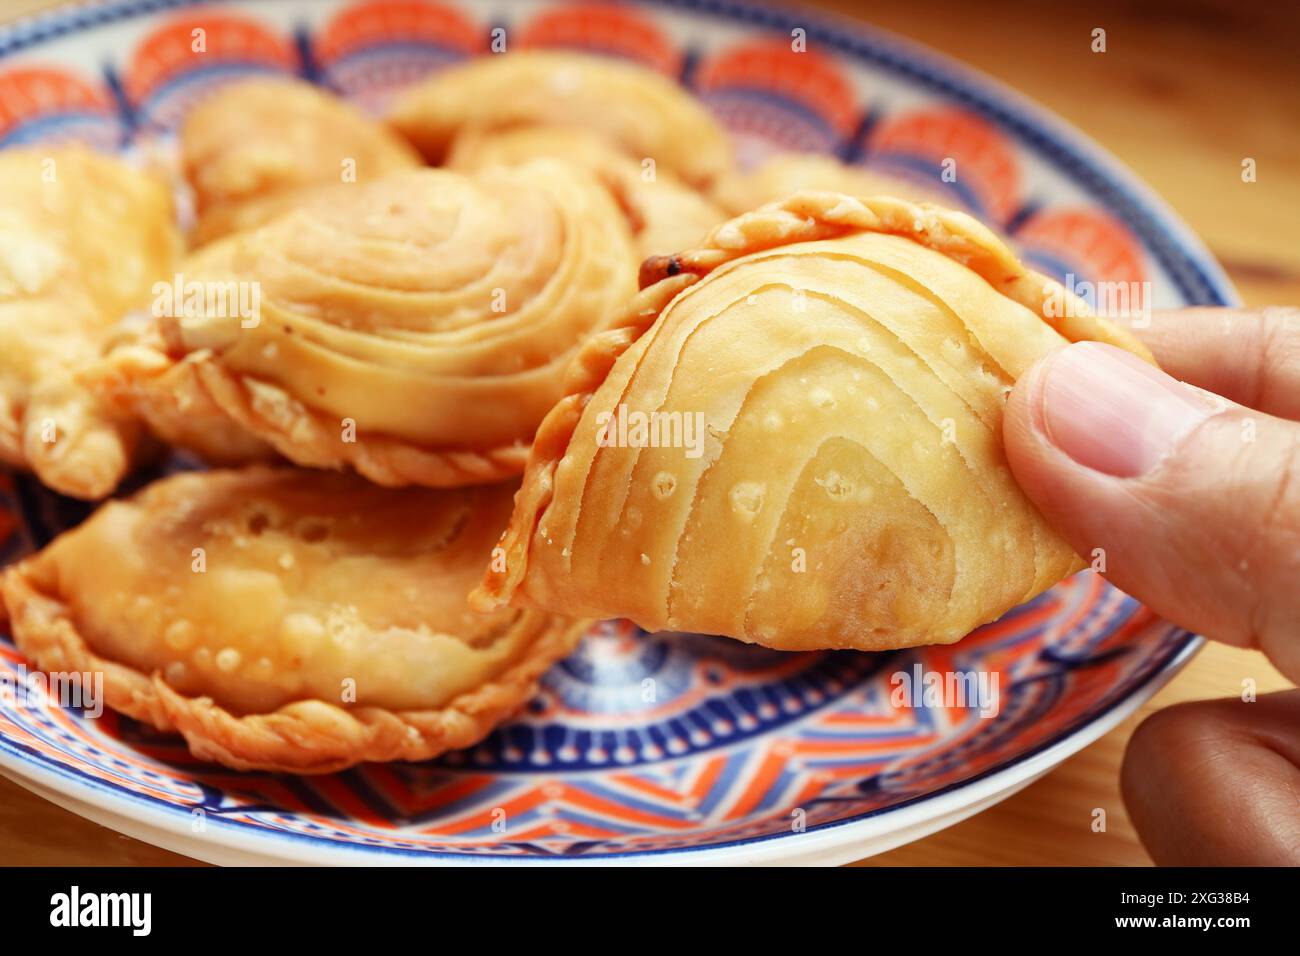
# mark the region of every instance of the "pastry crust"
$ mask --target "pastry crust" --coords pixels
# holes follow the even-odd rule
[[[226,85],[194,108],[187,116],[179,137],[183,172],[193,191],[198,219],[189,241],[200,246],[220,237],[259,226],[303,203],[323,186],[372,181],[423,165],[419,156],[403,139],[334,95],[304,81],[285,78],[255,78]]]
[[[82,384],[119,415],[128,415],[146,422],[151,433],[163,443],[193,451],[211,465],[228,466],[275,461],[280,457],[274,448],[226,414],[201,384],[198,358],[190,356],[176,362],[170,357],[160,327],[147,316],[132,315],[109,332],[105,339],[103,353],[81,368],[77,377]]]
[[[891,198],[808,192],[741,216],[717,228],[699,249],[644,263],[641,294],[617,325],[589,341],[571,367],[567,392],[540,427],[499,561],[470,600],[477,607],[562,607],[587,616],[627,616],[648,629],[682,629],[721,634],[782,649],[851,648],[875,650],[954,641],[1083,566],[1014,485],[1001,448],[1001,408],[1006,391],[1037,358],[1068,341],[1102,340],[1152,359],[1130,333],[1098,317],[1056,283],[1024,267],[994,234],[963,213]],[[706,433],[697,459],[674,447],[610,441],[608,420],[634,412],[702,416]]]
[[[500,130],[466,129],[455,138],[446,162],[448,168],[473,172],[496,166],[516,166],[540,158],[552,158],[580,166],[608,187],[627,217],[641,258],[687,249],[703,240],[708,231],[727,218],[720,208],[670,172],[660,171],[652,160],[635,161],[599,133],[577,128],[538,126],[523,126]]]
[[[732,153],[726,133],[703,106],[671,79],[639,65],[606,57],[569,52],[532,50],[480,57],[439,72],[400,96],[388,119],[430,162],[443,163],[457,136],[468,127],[490,130],[524,126],[576,127],[596,132],[620,147],[636,163],[652,158],[660,170],[670,172],[697,189],[706,188],[731,167]]]
[[[389,176],[378,183],[341,187],[258,229],[213,243],[192,255],[182,269],[187,286],[257,289],[261,313],[252,319],[207,308],[160,318],[155,331],[119,345],[90,377],[104,393],[136,411],[174,441],[203,450],[215,421],[223,418],[302,466],[352,467],[379,484],[445,486],[494,481],[521,472],[536,425],[562,392],[562,373],[583,336],[603,323],[635,288],[636,257],[626,222],[607,191],[570,165],[541,160],[520,167],[494,168],[472,177],[428,168]],[[166,402],[179,374],[193,399],[184,415],[166,414]]]
[[[153,282],[168,273],[180,245],[169,192],[162,183],[115,160],[75,147],[13,149],[0,152],[0,375],[0,461],[34,471],[40,480],[61,493],[92,500],[109,494],[129,469],[140,443],[141,431],[135,422],[104,404],[81,384],[78,371],[97,359],[103,334],[129,308],[147,302]]]
[[[420,760],[476,743],[527,700],[545,669],[572,650],[584,625],[535,611],[508,611],[488,619],[470,613],[463,600],[509,511],[512,485],[449,490],[383,490],[352,476],[256,467],[245,470],[182,474],[160,481],[128,501],[112,501],[85,523],[3,574],[0,588],[18,646],[44,671],[103,672],[105,704],[163,730],[181,733],[196,756],[237,768],[326,774],[363,761]]]

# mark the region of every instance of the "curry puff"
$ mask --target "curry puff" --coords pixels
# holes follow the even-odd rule
[[[0,152],[0,462],[33,470],[43,483],[65,494],[94,500],[110,493],[129,468],[140,438],[139,426],[100,401],[78,379],[79,370],[97,359],[103,334],[127,309],[146,304],[154,282],[168,274],[179,246],[170,193],[163,183],[116,160],[75,147],[13,149]]]
[[[667,170],[660,170],[649,158],[637,162],[600,134],[588,130],[549,126],[523,126],[510,129],[487,131],[470,128],[455,138],[446,162],[447,167],[471,172],[497,165],[514,166],[539,158],[559,159],[578,165],[610,189],[629,222],[640,257],[673,252],[699,243],[714,226],[728,218],[718,206]]]
[[[324,774],[363,761],[420,760],[474,744],[527,701],[544,669],[573,649],[582,627],[547,613],[509,609],[485,616],[470,611],[465,600],[510,512],[513,484],[448,490],[384,489],[347,474],[255,467],[246,470],[180,474],[153,484],[133,498],[107,504],[82,525],[6,572],[1,583],[16,642],[41,669],[103,672],[106,704],[162,730],[180,732],[195,755],[236,768]]]
[[[1033,361],[1070,341],[1099,340],[1151,357],[1129,332],[1096,317],[1062,286],[1025,268],[993,233],[963,213],[898,200],[809,191],[722,224],[694,251],[645,262],[641,292],[619,325],[593,338],[573,366],[568,393],[541,425],[501,553],[471,601],[479,608],[534,607],[596,617],[628,617],[645,628],[701,631],[784,649],[852,648],[874,650],[954,641],[1084,566],[1013,483],[1000,439],[1004,396]]]
[[[378,484],[444,486],[493,481],[521,472],[537,424],[562,393],[562,375],[584,335],[616,316],[619,304],[635,291],[637,259],[626,220],[606,190],[572,165],[541,161],[468,176],[444,170],[420,169],[337,189],[259,228],[206,245],[182,264],[182,285],[152,330],[117,345],[94,378],[103,393],[140,413],[178,444],[203,446],[222,416],[300,465],[330,468],[351,466]]]
[[[479,57],[436,73],[399,96],[387,119],[431,162],[443,163],[457,136],[467,129],[494,130],[532,126],[556,126],[589,130],[603,136],[637,162],[652,160],[659,170],[669,172],[696,189],[705,189],[731,167],[732,151],[727,134],[706,109],[672,79],[647,68],[608,57],[562,51],[529,51]]]
[[[419,155],[399,136],[337,97],[304,81],[280,78],[259,78],[227,84],[187,114],[179,139],[183,172],[193,191],[197,222],[190,238],[194,246],[259,225],[296,206],[321,188],[377,180],[387,175],[423,165]]]

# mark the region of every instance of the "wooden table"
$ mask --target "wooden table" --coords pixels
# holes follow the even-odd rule
[[[1155,188],[1200,235],[1226,268],[1248,304],[1300,303],[1300,242],[1294,216],[1300,205],[1300,70],[1296,66],[1300,16],[1284,8],[1234,2],[1128,4],[1104,0],[1064,11],[1021,0],[1006,0],[994,7],[960,2],[927,7],[909,0],[872,0],[867,20],[943,51],[1028,94],[1095,138]],[[1027,789],[971,820],[868,861],[864,865],[961,865],[1148,864],[1117,791],[1118,770],[1126,740],[1144,715],[1179,701],[1237,695],[1244,677],[1253,677],[1262,693],[1289,685],[1259,654],[1211,645],[1131,719]],[[193,862],[113,832],[68,813],[0,778],[0,863],[96,865],[183,865]],[[0,19],[59,4],[50,0],[8,0]],[[821,5],[851,16],[868,6],[846,0],[825,0]],[[1095,55],[1088,44],[1094,27],[1106,28],[1108,51]],[[1239,173],[1245,156],[1257,160],[1258,182],[1243,184]],[[1091,831],[1092,811],[1099,806],[1108,811],[1107,833]]]

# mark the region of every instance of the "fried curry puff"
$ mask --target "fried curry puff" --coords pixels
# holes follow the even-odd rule
[[[204,100],[187,115],[179,140],[183,172],[193,190],[198,220],[190,239],[196,246],[225,235],[255,227],[296,206],[322,187],[373,181],[390,174],[422,165],[420,157],[404,140],[341,99],[305,81],[263,77],[231,83]]]
[[[477,58],[438,72],[399,96],[388,118],[390,123],[419,149],[430,162],[444,162],[457,136],[470,129],[495,130],[535,126],[574,128],[598,133],[638,163],[648,159],[690,186],[703,190],[731,168],[732,152],[727,134],[704,107],[671,79],[643,66],[603,56],[561,51],[531,50]]]
[[[499,166],[516,166],[541,157],[573,163],[588,172],[611,191],[628,220],[639,254],[643,257],[676,251],[700,243],[711,228],[728,218],[718,206],[672,174],[645,159],[637,162],[600,134],[589,130],[550,126],[525,126],[488,131],[471,128],[457,135],[447,159],[448,168],[473,171]]]
[[[502,550],[473,601],[479,608],[534,607],[592,616],[630,618],[645,628],[703,631],[784,649],[849,648],[873,650],[952,642],[1082,567],[1080,560],[1044,521],[1012,480],[1001,443],[1002,404],[1014,381],[1040,356],[1073,340],[1096,339],[1151,357],[1129,333],[1101,319],[1058,284],[1025,268],[995,235],[965,214],[899,200],[810,191],[741,216],[717,228],[699,249],[644,263],[641,294],[620,325],[591,339],[570,373],[570,392],[549,414],[540,429]]]
[[[466,171],[519,164],[540,156],[572,163],[610,190],[627,217],[642,257],[670,252],[696,244],[726,216],[704,192],[731,170],[732,152],[729,138],[707,110],[672,80],[646,67],[601,56],[562,51],[532,50],[480,58],[436,73],[399,97],[388,120],[431,161]]]
[[[181,240],[173,222],[172,197],[163,183],[116,160],[76,147],[30,148],[0,151],[0,371],[0,462],[32,470],[48,487],[79,498],[96,499],[109,494],[129,469],[141,434],[138,426],[87,390],[77,377],[80,370],[98,357],[103,334],[128,309],[148,304],[152,284],[168,275]]]
[[[113,350],[96,380],[103,392],[148,418],[178,444],[204,445],[222,417],[300,465],[329,468],[352,467],[378,484],[444,486],[493,481],[521,472],[537,424],[562,393],[562,374],[585,335],[611,318],[636,287],[637,261],[628,224],[607,190],[576,167],[542,160],[515,167],[496,167],[471,176],[435,168],[400,172],[376,182],[340,187],[256,229],[207,244],[181,265],[184,286],[174,310],[157,318],[153,331]]]
[[[43,670],[103,671],[107,705],[155,726],[182,733],[195,755],[241,769],[329,772],[363,761],[418,760],[474,744],[528,699],[541,672],[572,649],[581,628],[543,612],[506,610],[485,617],[470,610],[465,601],[509,514],[514,485],[447,490],[379,488],[351,475],[255,467],[245,470],[182,474],[159,481],[129,500],[109,502],[85,523],[4,574],[3,595],[18,646]]]

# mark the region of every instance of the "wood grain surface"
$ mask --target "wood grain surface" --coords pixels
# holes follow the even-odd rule
[[[924,4],[902,0],[827,0],[815,5],[864,20],[945,52],[1025,93],[1092,136],[1160,193],[1220,258],[1247,304],[1300,304],[1300,243],[1294,222],[1300,203],[1300,15],[1294,5],[1229,2],[1079,3],[1068,10],[1030,2]],[[1239,695],[1243,679],[1254,678],[1261,693],[1290,686],[1259,654],[1211,645],[1134,717],[1030,787],[990,810],[926,839],[865,861],[861,865],[1149,865],[1117,791],[1118,770],[1126,741],[1143,716],[1179,701]],[[71,865],[185,865],[193,862],[90,823],[0,778],[0,864]],[[0,8],[0,20],[60,4],[47,0],[7,0]],[[1091,53],[1090,34],[1096,26],[1107,30],[1107,53]],[[1257,162],[1258,182],[1241,182],[1241,162],[1249,156]],[[1096,834],[1091,827],[1095,807],[1107,810],[1108,830]]]

